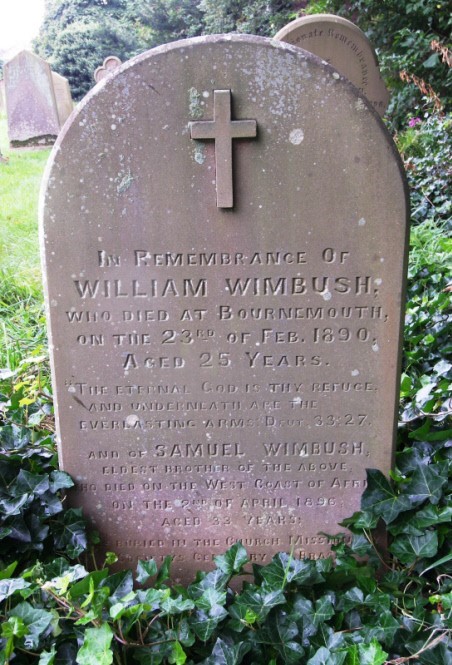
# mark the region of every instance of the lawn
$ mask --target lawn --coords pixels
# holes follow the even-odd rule
[[[50,153],[50,149],[33,151],[9,151],[6,127],[6,119],[3,114],[0,118],[0,145],[3,156],[9,160],[5,163],[0,163],[0,367],[9,371],[16,369],[21,359],[32,353],[41,353],[46,339],[43,305],[38,233],[38,203],[39,191],[45,165]]]
[[[0,115],[0,147],[4,157],[8,158],[8,163],[0,163],[0,263],[3,281],[7,275],[33,292],[41,291],[41,278],[38,239],[37,206],[40,185],[50,149],[15,151],[9,150],[5,115]]]

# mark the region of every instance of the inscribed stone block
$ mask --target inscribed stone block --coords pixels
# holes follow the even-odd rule
[[[392,462],[398,390],[407,225],[407,196],[401,162],[382,122],[356,88],[313,55],[284,43],[251,36],[213,36],[158,47],[124,64],[111,78],[91,91],[59,139],[48,167],[43,199],[41,233],[61,465],[76,479],[70,502],[82,506],[101,534],[104,548],[118,552],[121,562],[132,566],[137,558],[174,556],[173,577],[186,580],[237,540],[242,540],[254,561],[267,564],[276,551],[293,551],[295,556],[324,557],[330,552],[324,532],[338,533],[338,522],[358,509],[368,466],[388,472]]]
[[[327,14],[317,14],[296,19],[281,29],[274,38],[303,48],[325,60],[351,81],[370,102],[378,113],[383,117],[389,101],[389,93],[380,75],[377,58],[373,46],[360,28],[348,20],[338,16]]]

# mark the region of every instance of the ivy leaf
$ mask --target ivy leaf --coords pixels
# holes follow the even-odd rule
[[[441,508],[436,505],[427,504],[426,506],[416,512],[414,516],[410,520],[415,528],[422,529],[442,523],[450,523],[452,520],[452,506],[446,506]]]
[[[327,647],[320,647],[317,651],[312,658],[307,661],[307,665],[342,665],[347,657],[347,652],[331,652]]]
[[[286,553],[278,553],[273,558],[272,562],[260,570],[260,575],[264,580],[267,587],[271,590],[283,589],[286,584],[292,582],[296,582],[300,585],[312,585],[324,581],[324,577],[318,572],[314,561],[297,559]]]
[[[166,598],[171,594],[170,589],[161,589],[152,588],[144,590],[139,590],[136,595],[139,602],[148,608],[153,611],[159,609],[161,601]]]
[[[438,536],[436,531],[428,531],[423,535],[419,536],[415,536],[403,534],[396,539],[391,545],[389,549],[401,562],[408,565],[412,565],[418,558],[429,558],[435,556],[438,550]]]
[[[88,594],[90,590],[90,587],[97,588],[102,580],[104,580],[108,575],[108,569],[101,569],[103,570],[94,571],[90,573],[85,577],[78,582],[72,585],[69,591],[69,597],[74,600]]]
[[[158,568],[155,560],[151,558],[143,561],[139,559],[137,566],[137,573],[136,578],[139,583],[143,584],[148,581],[149,578],[157,574]]]
[[[356,512],[349,518],[347,518],[340,523],[340,525],[348,528],[365,529],[372,529],[376,528],[378,521],[379,517],[375,515],[368,511],[363,510]]]
[[[210,588],[212,589],[206,589],[202,596],[196,601],[196,606],[200,609],[205,611],[212,617],[217,617],[221,618],[227,615],[227,611],[224,607],[226,600],[226,591],[220,591]]]
[[[360,665],[381,665],[385,662],[388,655],[382,648],[380,644],[376,640],[372,640],[369,644],[358,644],[359,661]]]
[[[162,601],[160,606],[162,611],[166,614],[171,615],[182,613],[182,612],[194,609],[195,604],[192,600],[188,599],[183,599],[182,595],[180,595],[175,599],[168,597]]]
[[[109,601],[111,605],[115,604],[133,591],[133,578],[131,570],[123,570],[108,577],[100,583],[100,587],[108,587],[110,594]]]
[[[51,588],[56,590],[61,595],[66,593],[70,584],[78,580],[85,578],[88,574],[85,568],[82,565],[78,564],[74,566],[68,566],[66,570],[60,575],[55,576],[49,581],[45,583],[44,588]]]
[[[367,469],[367,487],[362,496],[361,505],[362,509],[371,512],[382,517],[388,525],[402,512],[409,510],[411,507],[411,502],[408,496],[396,494],[385,477],[379,470],[373,469]]]
[[[247,589],[240,595],[229,609],[230,614],[235,618],[242,618],[249,610],[256,617],[258,621],[263,621],[273,607],[286,602],[284,595],[281,590],[273,591],[268,591],[255,589]],[[234,612],[238,609],[238,613]]]
[[[245,654],[250,650],[251,646],[249,643],[241,642],[229,645],[219,637],[214,646],[211,656],[210,656],[202,662],[202,665],[239,665],[242,661]]]
[[[292,617],[296,617],[296,621],[299,622],[300,618],[302,619],[303,631],[303,643],[317,633],[318,629],[314,624],[312,619],[314,610],[312,601],[309,600],[300,594],[298,594],[293,604],[293,608]]]
[[[232,618],[228,625],[231,629],[238,633],[242,632],[245,628],[250,626],[254,624],[257,620],[259,618],[257,614],[245,605],[241,604],[235,604],[229,608],[229,612]]]
[[[325,595],[318,599],[315,603],[314,608],[315,606],[314,612],[312,616],[312,620],[313,624],[317,627],[322,623],[328,620],[333,616],[335,612],[333,604],[329,596]]]
[[[50,475],[51,480],[50,483],[50,490],[54,493],[61,489],[67,489],[73,487],[74,483],[71,477],[65,472],[57,470],[53,470]]]
[[[428,466],[422,465],[417,468],[412,477],[405,491],[408,495],[411,501],[413,506],[418,505],[428,499],[434,505],[438,504],[442,496],[442,488],[447,482],[447,477],[439,474],[433,466]]]
[[[277,650],[281,657],[281,661],[286,665],[293,665],[300,662],[301,657],[304,655],[304,650],[300,643],[292,639],[299,635],[298,625],[285,614],[281,612],[270,616],[268,621],[262,627],[256,636],[256,641],[267,645]]]
[[[62,513],[59,519],[55,524],[53,528],[54,539],[56,548],[65,550],[69,556],[75,558],[85,551],[87,546],[86,526],[81,516],[81,509],[68,509]]]
[[[27,627],[23,621],[18,617],[11,616],[8,620],[3,622],[1,628],[1,635],[6,638],[23,637],[28,633]]]
[[[31,432],[29,428],[23,428],[13,424],[11,425],[7,425],[0,428],[0,439],[1,447],[7,450],[20,450],[29,444],[31,439]]]
[[[54,665],[56,654],[55,646],[52,646],[51,651],[49,652],[45,651],[41,652],[39,662],[38,660],[38,665]]]
[[[3,510],[3,517],[5,518],[21,514],[22,513],[21,509],[27,504],[31,502],[32,498],[30,495],[25,493],[25,494],[17,496],[13,498],[8,498],[0,499],[0,506]]]
[[[203,610],[197,610],[193,615],[189,617],[189,624],[199,639],[205,642],[209,639],[221,620],[221,618],[215,617],[209,617]]]
[[[38,648],[40,638],[49,628],[54,618],[52,613],[39,609],[33,608],[28,602],[22,602],[13,608],[10,613],[10,617],[15,617],[21,619],[24,624],[27,628],[27,633],[24,637],[24,643],[27,648],[34,649]]]
[[[169,555],[165,557],[165,558],[158,572],[157,577],[155,581],[154,586],[158,588],[163,582],[167,581],[170,577],[170,569],[173,557]]]
[[[338,605],[338,609],[347,612],[352,609],[363,604],[364,599],[364,595],[361,589],[357,587],[353,587],[353,588],[345,592],[340,598]]]
[[[249,560],[246,550],[240,541],[232,546],[224,555],[219,555],[214,557],[214,560],[217,567],[229,576],[231,576],[235,573],[240,573],[243,567]]]
[[[172,646],[172,651],[168,658],[168,663],[171,665],[183,665],[186,663],[187,657],[183,648],[179,641],[176,640]]]
[[[14,561],[8,566],[2,570],[0,572],[0,580],[9,579],[13,574],[18,565],[18,561]]]
[[[17,497],[28,494],[39,496],[48,490],[50,485],[48,476],[31,473],[25,470],[21,469],[14,484],[11,486],[10,491],[12,497]]]
[[[208,589],[213,589],[219,591],[224,590],[229,580],[229,575],[217,568],[207,574],[203,573],[198,573],[198,579],[188,587],[189,596],[195,599],[199,598]]]
[[[79,665],[110,665],[113,661],[113,653],[111,648],[111,644],[113,637],[113,632],[108,624],[104,624],[98,628],[88,628],[85,633],[83,645],[79,650],[77,654],[76,661]]]
[[[22,578],[13,578],[9,579],[5,579],[0,581],[0,602],[12,595],[18,590],[26,588],[30,586],[29,582]]]

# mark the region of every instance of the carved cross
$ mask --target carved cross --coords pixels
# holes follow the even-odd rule
[[[257,128],[256,120],[231,120],[231,90],[214,90],[214,119],[210,121],[198,121],[190,123],[191,138],[199,140],[215,140],[216,180],[217,208],[233,208],[233,181],[232,158],[232,139],[241,138],[256,138]]]

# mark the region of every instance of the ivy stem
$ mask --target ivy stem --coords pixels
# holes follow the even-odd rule
[[[154,621],[161,616],[161,613],[157,613],[151,620],[149,623],[149,624],[144,632],[142,638],[144,642],[145,637],[146,638],[149,631]]]
[[[377,556],[380,561],[388,570],[392,570],[392,569],[382,557],[379,552],[375,543],[370,533],[365,529],[363,529],[363,532],[366,538],[373,548]]]
[[[386,665],[399,665],[408,661],[416,659],[417,660],[422,653],[433,648],[441,642],[447,637],[447,632],[443,632],[435,638],[430,641],[430,636],[421,648],[416,653],[406,657],[401,657],[390,661],[386,661]]]

